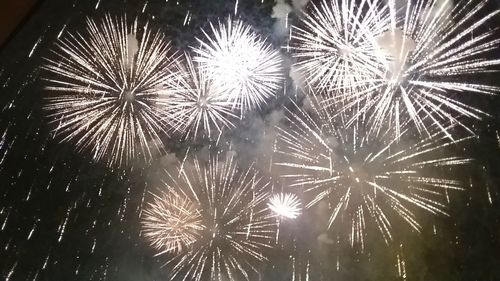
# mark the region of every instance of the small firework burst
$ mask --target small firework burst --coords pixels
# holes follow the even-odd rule
[[[176,93],[172,98],[170,104],[172,111],[170,118],[176,122],[174,128],[182,132],[186,138],[196,138],[203,136],[212,137],[214,132],[220,134],[224,128],[234,127],[233,121],[238,117],[233,112],[233,103],[227,100],[227,96],[218,87],[214,87],[211,80],[207,79],[206,70],[198,68],[189,55],[185,54],[183,61],[179,60],[177,64],[177,74],[176,79],[171,79],[171,88],[176,89]]]
[[[178,190],[187,196],[187,200],[197,208],[196,217],[197,226],[196,239],[189,243],[189,248],[183,251],[177,252],[167,261],[166,265],[171,267],[171,277],[198,280],[253,280],[258,273],[255,264],[264,260],[263,250],[271,245],[275,223],[266,206],[269,183],[259,176],[253,168],[243,169],[238,168],[233,157],[229,157],[223,162],[213,159],[205,166],[195,159],[192,163],[184,162],[174,174],[170,174],[165,183],[168,190]],[[165,221],[163,214],[171,215],[169,211],[178,209],[170,206],[171,200],[163,204],[153,203],[153,206],[166,206],[166,211],[152,209],[147,213],[157,217],[146,221],[150,230],[154,228],[150,225],[158,221]],[[152,240],[154,247],[158,249],[162,248],[156,241],[162,242],[162,238],[156,237]],[[164,232],[154,231],[151,235],[164,235]],[[177,217],[176,210],[173,217],[169,217],[168,221]],[[198,232],[198,221],[200,225]]]
[[[274,212],[277,216],[285,218],[293,219],[298,217],[301,213],[302,207],[299,199],[295,194],[287,193],[279,193],[271,197],[268,204],[269,209]]]
[[[490,71],[500,64],[500,60],[493,57],[492,52],[500,42],[493,29],[484,29],[484,25],[498,15],[498,10],[488,13],[486,9],[487,0],[461,1],[453,7],[449,6],[451,1],[423,0],[408,3],[403,10],[396,12],[395,8],[375,0],[363,1],[361,7],[350,1],[323,1],[318,7],[314,6],[311,14],[305,16],[303,28],[295,27],[292,41],[295,40],[294,55],[298,61],[296,66],[306,74],[306,80],[312,84],[316,92],[328,92],[325,104],[341,111],[356,111],[346,123],[349,127],[363,117],[370,125],[369,133],[378,135],[389,126],[400,132],[408,121],[412,122],[420,134],[426,137],[430,136],[430,128],[438,127],[451,138],[450,125],[457,124],[471,132],[470,128],[462,122],[461,117],[480,119],[488,114],[466,102],[480,94],[496,94],[500,88],[481,83],[479,79],[472,78]]]
[[[392,238],[391,229],[391,219],[399,217],[416,230],[420,231],[421,227],[417,219],[416,210],[423,210],[433,214],[446,214],[446,207],[448,191],[462,189],[460,181],[448,177],[446,170],[469,162],[469,159],[448,155],[447,148],[468,138],[451,141],[437,129],[429,139],[404,145],[404,141],[398,142],[396,138],[391,138],[387,141],[377,138],[368,137],[362,128],[344,128],[341,121],[337,124],[329,110],[317,107],[317,103],[313,103],[312,116],[299,108],[289,111],[287,120],[290,126],[278,126],[277,152],[282,159],[274,164],[286,168],[283,178],[291,181],[291,186],[302,187],[306,197],[306,209],[321,203],[326,204],[331,212],[328,222],[329,228],[336,224],[336,229],[346,229],[342,225],[349,226],[349,238],[352,244],[364,244],[365,229],[369,218],[373,221],[387,243]]]
[[[159,251],[159,254],[168,253],[180,253],[196,241],[200,236],[200,232],[204,230],[201,220],[201,215],[193,202],[185,195],[170,190],[160,192],[160,195],[154,195],[153,202],[149,203],[145,210],[142,222],[144,235],[155,249]]]
[[[91,151],[95,160],[100,160],[108,156],[108,165],[124,164],[140,155],[146,159],[150,158],[154,151],[163,151],[163,144],[160,138],[164,132],[169,113],[167,103],[168,90],[163,86],[173,74],[170,70],[174,60],[171,55],[169,42],[160,32],[152,33],[147,25],[138,31],[137,24],[130,28],[125,17],[114,18],[108,14],[100,23],[88,18],[86,32],[67,35],[58,41],[52,51],[53,58],[47,58],[43,68],[48,71],[46,79],[48,83],[45,109],[54,124],[58,124],[56,134],[63,136],[63,140],[75,143],[77,149]]]
[[[283,81],[282,60],[279,53],[259,35],[252,31],[251,27],[238,20],[234,21],[229,18],[226,24],[219,23],[216,27],[211,23],[212,36],[204,31],[205,39],[198,39],[201,47],[193,49],[196,54],[195,59],[207,73],[213,84],[227,94],[227,99],[232,102],[234,107],[240,108],[242,114],[249,110],[260,107],[267,102],[269,98],[275,96]]]

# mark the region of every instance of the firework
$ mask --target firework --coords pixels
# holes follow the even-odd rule
[[[292,219],[296,218],[300,215],[301,211],[301,204],[298,198],[295,194],[285,193],[279,193],[270,198],[268,205],[269,209],[274,212],[277,216]]]
[[[63,141],[73,141],[78,149],[92,151],[94,159],[99,160],[109,155],[108,164],[124,164],[140,154],[146,159],[152,156],[153,151],[160,151],[164,148],[159,136],[164,132],[168,113],[168,101],[169,91],[163,86],[173,74],[169,71],[173,62],[169,43],[160,32],[151,32],[146,24],[139,32],[137,24],[130,28],[125,17],[115,18],[107,15],[100,23],[88,18],[85,32],[68,35],[57,42],[52,52],[54,58],[46,58],[46,64],[42,67],[49,72],[45,80],[50,84],[45,88],[49,91],[45,107],[53,123],[58,124],[56,133],[63,136]]]
[[[171,82],[176,84],[170,86],[177,91],[177,92],[170,102],[170,105],[173,110],[170,118],[179,124],[173,126],[185,134],[185,138],[196,138],[201,135],[205,135],[211,138],[214,131],[220,133],[223,128],[234,127],[232,120],[237,117],[233,112],[233,103],[228,101],[226,95],[218,87],[214,87],[210,80],[207,78],[206,71],[200,68],[194,63],[189,55],[185,54],[185,60],[176,64],[178,71],[177,79],[172,79]]]
[[[500,60],[492,58],[492,52],[500,42],[493,30],[483,30],[483,26],[497,15],[499,11],[485,12],[487,0],[461,1],[450,10],[450,1],[423,1],[409,2],[399,13],[375,0],[363,1],[364,6],[357,8],[352,1],[343,0],[339,5],[336,0],[328,4],[326,0],[304,20],[305,29],[298,29],[294,38],[298,43],[295,56],[299,60],[298,65],[307,75],[308,79],[333,92],[326,103],[341,110],[353,108],[358,112],[345,124],[350,125],[360,117],[367,118],[370,125],[370,133],[379,134],[387,125],[399,130],[407,120],[412,122],[421,135],[430,136],[429,128],[437,126],[451,138],[451,133],[446,129],[451,124],[457,124],[471,131],[458,117],[462,116],[479,119],[487,114],[479,109],[467,104],[465,100],[471,100],[478,94],[495,94],[499,88],[471,81],[471,76],[491,71],[490,67],[500,65]]]
[[[376,1],[363,1],[361,5],[353,1],[341,0],[343,1],[323,1],[318,5],[312,5],[312,10],[310,14],[305,14],[301,26],[292,26],[291,41],[294,58],[297,60],[296,67],[308,84],[313,86],[317,89],[336,90],[345,89],[352,93],[354,89],[365,89],[370,87],[373,81],[384,75],[379,56],[374,43],[376,36],[385,32],[389,21],[388,10]]]
[[[144,231],[144,235],[150,242],[154,248],[158,250],[160,254],[167,253],[178,253],[184,250],[198,239],[203,228],[201,221],[201,215],[198,211],[195,204],[185,195],[171,191],[167,192],[161,192],[160,195],[153,195],[155,200],[146,207],[144,218],[142,222]]]
[[[449,155],[449,147],[468,138],[452,141],[437,130],[429,139],[405,145],[405,141],[398,142],[396,137],[386,141],[376,138],[367,137],[363,128],[343,128],[341,120],[332,119],[332,111],[318,107],[316,102],[311,104],[313,114],[309,115],[303,109],[295,108],[296,114],[289,110],[287,120],[291,127],[280,126],[276,152],[284,158],[274,164],[286,168],[283,178],[291,181],[291,186],[302,187],[306,197],[306,208],[318,205],[328,206],[331,212],[328,222],[329,229],[335,224],[337,229],[350,229],[349,239],[351,243],[363,245],[364,230],[370,218],[376,226],[387,243],[392,238],[391,229],[391,220],[399,217],[417,231],[422,228],[417,220],[416,210],[423,210],[433,214],[446,214],[446,207],[448,191],[461,189],[461,183],[457,180],[445,177],[448,170],[471,160]]]
[[[189,206],[196,206],[196,213],[189,212],[190,216],[195,214],[196,228],[196,237],[194,241],[189,240],[189,247],[184,251],[177,252],[165,264],[172,266],[171,272],[173,280],[177,277],[191,280],[255,280],[253,275],[258,274],[255,264],[265,259],[262,253],[263,249],[269,247],[273,237],[274,221],[268,211],[266,206],[268,183],[264,180],[251,168],[244,170],[238,168],[233,157],[228,157],[227,161],[221,162],[216,158],[212,160],[205,166],[196,159],[191,163],[183,163],[175,174],[170,174],[165,184],[169,190],[177,190],[188,197]],[[154,203],[155,209],[146,213],[156,217],[147,219],[148,229],[159,229],[164,225],[163,221],[177,220],[179,207],[183,209],[184,204],[177,206],[169,206],[174,201],[163,199],[162,204]],[[157,249],[164,248],[157,243],[165,243],[167,250],[171,244],[177,245],[177,236],[161,231],[150,231],[151,236],[159,236],[149,239]],[[172,242],[165,241],[173,238]],[[166,220],[164,215],[169,216]],[[155,223],[159,224],[153,227]]]
[[[276,95],[276,91],[280,88],[283,79],[282,68],[282,60],[278,51],[274,50],[271,45],[253,31],[250,27],[239,21],[234,21],[229,18],[226,24],[219,23],[217,27],[211,24],[212,36],[203,30],[206,41],[198,38],[200,48],[193,48],[196,55],[195,60],[200,63],[216,87],[225,92],[228,100],[232,102],[234,107],[240,108],[242,113],[250,109],[261,107],[270,98]]]

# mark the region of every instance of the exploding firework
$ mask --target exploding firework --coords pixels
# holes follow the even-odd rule
[[[193,280],[255,280],[253,275],[258,274],[255,264],[266,259],[262,253],[263,249],[270,247],[275,223],[266,206],[268,182],[263,179],[251,168],[244,170],[238,168],[233,157],[229,157],[226,161],[220,162],[216,159],[209,161],[208,166],[202,165],[196,159],[191,163],[183,163],[175,174],[170,174],[165,184],[169,190],[177,190],[188,197],[182,200],[180,206],[170,206],[175,202],[164,197],[158,197],[163,202],[155,202],[149,206],[154,206],[148,213],[146,224],[151,230],[149,240],[153,242],[153,246],[158,249],[164,248],[158,243],[166,243],[165,249],[176,247],[178,238],[167,231],[159,231],[165,223],[175,222],[181,212],[184,216],[185,205],[196,206],[196,212],[188,212],[190,218],[196,222],[196,227],[190,225],[190,229],[196,229],[194,242],[188,239],[189,247],[184,251],[177,252],[165,264],[172,266],[171,273],[174,279],[178,277]],[[187,227],[182,227],[183,233]],[[180,224],[185,225],[186,221]]]
[[[344,128],[341,121],[337,123],[329,110],[317,107],[317,103],[312,103],[312,115],[298,108],[288,112],[288,126],[278,126],[277,152],[283,160],[276,161],[275,165],[285,168],[283,178],[291,181],[291,186],[302,187],[306,197],[306,209],[315,205],[327,206],[331,212],[328,222],[329,229],[334,225],[337,230],[350,228],[349,241],[364,246],[365,227],[370,218],[379,230],[386,242],[392,240],[391,227],[391,219],[399,217],[417,231],[422,228],[417,220],[416,210],[423,210],[433,214],[446,214],[448,191],[461,189],[460,181],[446,177],[448,170],[462,164],[468,163],[470,159],[447,155],[451,146],[466,139],[451,141],[438,130],[428,139],[418,142],[404,145],[405,141],[398,142],[396,137],[384,141],[379,138],[369,138],[361,128]]]
[[[221,23],[217,26],[211,25],[213,36],[204,31],[206,42],[199,38],[200,48],[193,48],[196,55],[195,60],[200,63],[216,87],[226,93],[228,100],[232,102],[234,107],[240,108],[242,114],[246,111],[260,107],[270,98],[276,95],[276,91],[280,88],[283,79],[282,68],[282,60],[278,51],[274,50],[264,39],[252,31],[251,27],[246,25],[240,21],[234,21],[229,18],[226,24]]]
[[[301,212],[301,204],[299,198],[295,194],[285,193],[279,193],[270,198],[268,205],[269,209],[275,213],[276,215],[280,217],[293,219],[298,217]]]
[[[168,99],[169,91],[163,86],[173,74],[169,71],[173,62],[169,44],[162,34],[151,32],[146,24],[140,32],[137,27],[137,23],[130,29],[126,17],[114,18],[108,14],[100,23],[88,18],[86,31],[82,33],[70,34],[57,42],[52,52],[55,58],[47,58],[44,67],[49,73],[45,80],[50,84],[45,88],[49,91],[45,107],[53,123],[58,125],[55,132],[63,137],[63,141],[73,141],[78,149],[92,151],[94,159],[100,160],[108,155],[108,164],[125,164],[140,154],[146,159],[150,158],[154,151],[163,151],[163,145],[159,137],[164,133],[168,117]]]
[[[233,120],[237,117],[233,112],[233,103],[227,100],[227,96],[218,87],[214,87],[211,80],[207,79],[206,70],[198,68],[189,55],[185,53],[184,60],[177,63],[177,79],[171,79],[171,88],[176,89],[176,93],[170,102],[172,110],[171,119],[177,123],[174,128],[183,132],[186,138],[196,138],[203,134],[211,138],[214,131],[220,134],[224,128],[230,127],[234,127]]]
[[[486,11],[487,0],[460,1],[454,8],[450,8],[450,1],[423,1],[409,2],[400,13],[376,0],[364,1],[364,6],[357,8],[353,2],[344,0],[339,4],[335,0],[328,4],[326,0],[305,19],[303,29],[297,28],[295,55],[299,61],[298,65],[307,75],[308,79],[333,92],[326,103],[341,110],[355,108],[357,112],[346,124],[350,125],[360,118],[367,118],[370,125],[370,133],[378,135],[389,125],[399,131],[408,120],[412,122],[421,135],[430,136],[429,128],[437,126],[451,138],[451,133],[446,129],[451,124],[458,124],[469,130],[459,117],[480,119],[488,114],[468,104],[464,99],[470,99],[478,94],[495,94],[499,88],[471,81],[471,76],[491,71],[490,67],[500,65],[500,60],[492,58],[492,52],[500,42],[493,31],[482,28],[498,14],[498,10],[490,13]]]
[[[313,4],[311,13],[305,15],[301,26],[292,26],[291,43],[294,57],[297,61],[296,67],[307,83],[315,88],[332,91],[347,90],[347,94],[353,93],[355,89],[363,90],[370,87],[374,80],[384,75],[379,56],[376,49],[375,40],[376,36],[385,32],[389,22],[388,9],[375,1],[363,1],[361,5],[353,1],[341,0],[343,1],[323,1],[318,5]]]
[[[167,253],[178,253],[184,250],[198,239],[203,228],[201,219],[201,215],[198,211],[195,204],[185,195],[170,191],[162,191],[159,196],[155,194],[153,202],[149,204],[144,213],[143,223],[144,235],[150,242],[153,247],[158,250],[160,254]]]

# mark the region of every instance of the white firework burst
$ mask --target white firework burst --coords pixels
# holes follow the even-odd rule
[[[176,89],[176,94],[171,98],[170,105],[172,109],[171,119],[176,122],[174,128],[182,132],[186,138],[197,138],[201,136],[213,137],[214,132],[220,134],[224,128],[234,127],[233,120],[238,117],[233,111],[233,103],[227,100],[225,93],[213,85],[210,79],[207,79],[206,70],[200,68],[194,63],[189,55],[185,54],[183,61],[179,60],[177,64],[177,74],[176,79],[171,79],[171,88]]]
[[[108,165],[125,164],[139,155],[148,160],[154,152],[163,150],[162,135],[165,131],[169,113],[167,104],[169,92],[163,85],[173,74],[170,70],[174,60],[170,51],[170,42],[159,32],[152,32],[147,25],[138,30],[137,21],[131,29],[125,17],[113,17],[107,14],[100,22],[88,18],[85,32],[69,34],[58,41],[53,49],[51,58],[47,58],[43,68],[48,71],[45,79],[48,83],[45,109],[53,123],[57,124],[56,133],[63,136],[62,141],[72,141],[78,150],[91,151],[96,161],[107,157]]]
[[[201,215],[196,207],[196,204],[183,194],[179,194],[171,190],[166,191],[162,191],[157,195],[153,194],[154,197],[153,202],[149,203],[144,212],[142,222],[144,235],[155,249],[159,251],[159,254],[170,253],[179,253],[186,249],[200,237],[200,232],[204,230],[201,219]]]
[[[354,1],[345,0],[339,1],[329,1],[323,0],[318,5],[312,4],[312,9],[309,14],[305,14],[301,25],[292,26],[291,41],[292,55],[297,60],[296,67],[308,84],[317,90],[335,91],[346,90],[348,94],[352,94],[355,89],[365,89],[370,87],[374,80],[384,75],[384,71],[381,67],[380,56],[376,48],[375,42],[376,36],[385,33],[390,19],[388,9],[378,1],[364,1],[360,4]]]
[[[295,194],[287,193],[279,193],[271,197],[268,204],[269,209],[274,212],[277,216],[286,218],[293,219],[297,218],[301,213],[302,207],[299,199]]]
[[[460,181],[447,176],[448,169],[467,163],[471,160],[450,155],[452,146],[467,139],[460,139],[453,142],[438,130],[427,139],[415,142],[405,139],[399,143],[395,137],[385,141],[379,138],[369,138],[361,128],[344,128],[341,121],[332,118],[332,112],[319,107],[315,104],[312,116],[298,108],[288,112],[288,126],[278,126],[277,152],[284,160],[277,160],[274,164],[286,168],[283,178],[291,181],[291,186],[302,187],[305,193],[308,208],[321,203],[329,207],[331,212],[328,222],[329,227],[336,225],[336,229],[350,229],[349,238],[352,244],[364,244],[365,229],[370,219],[379,230],[386,242],[392,239],[391,222],[394,218],[400,218],[416,230],[420,232],[421,226],[417,220],[417,211],[421,210],[434,214],[446,214],[448,191],[462,189]]]
[[[167,261],[166,265],[171,267],[171,278],[177,278],[193,280],[254,280],[258,274],[255,264],[264,260],[263,249],[270,247],[275,226],[275,222],[269,213],[266,204],[268,193],[269,183],[259,176],[253,168],[245,169],[238,168],[233,157],[229,157],[223,162],[213,159],[204,165],[195,159],[192,163],[186,162],[182,164],[174,174],[170,174],[165,183],[167,188],[186,195],[190,202],[196,206],[197,210],[196,221],[200,223],[202,229],[197,232],[195,241],[189,243],[189,247],[183,251],[177,252]],[[153,223],[157,221],[164,221],[163,214],[170,214],[170,202],[165,202],[166,210],[150,212],[155,216],[161,215],[156,220],[149,219],[146,223]],[[150,234],[163,236],[165,232],[155,231]],[[162,241],[163,237],[156,237],[152,241]],[[162,248],[153,243],[154,248]],[[155,207],[161,205],[154,202]],[[178,216],[174,213],[173,220]]]
[[[491,71],[492,67],[500,65],[500,60],[494,57],[492,52],[500,42],[494,31],[483,27],[499,14],[498,10],[487,12],[487,0],[460,1],[450,10],[450,1],[422,0],[408,3],[399,13],[375,0],[363,1],[365,8],[354,8],[350,1],[342,0],[342,4],[322,2],[321,8],[316,8],[312,14],[306,17],[305,24],[309,28],[297,33],[295,37],[299,46],[296,50],[296,58],[307,57],[299,65],[303,65],[311,80],[316,80],[331,92],[325,104],[336,107],[339,111],[354,109],[358,112],[345,124],[352,125],[360,118],[366,118],[370,125],[370,134],[378,134],[389,126],[399,131],[407,121],[411,121],[422,136],[430,136],[429,128],[437,126],[451,138],[450,124],[457,124],[470,131],[469,127],[461,121],[461,117],[480,119],[488,114],[467,103],[479,94],[496,94],[500,88],[481,83],[477,76]],[[352,52],[344,52],[344,41],[358,43]],[[325,60],[344,62],[339,71],[333,69]],[[307,51],[308,47],[319,52]]]
[[[260,107],[267,102],[270,98],[275,96],[278,89],[282,86],[283,76],[281,55],[273,47],[251,29],[251,27],[238,20],[233,21],[230,17],[225,24],[219,23],[216,27],[211,23],[211,35],[204,31],[205,39],[197,38],[201,46],[193,49],[196,54],[195,59],[207,73],[215,86],[226,93],[228,99],[233,105],[241,110],[241,114],[249,110]]]

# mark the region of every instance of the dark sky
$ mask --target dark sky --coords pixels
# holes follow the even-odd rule
[[[0,184],[0,276],[6,280],[100,280],[139,281],[168,280],[168,267],[161,267],[164,260],[155,254],[140,235],[139,214],[144,195],[152,188],[151,178],[155,178],[159,165],[165,165],[165,158],[158,159],[147,165],[136,165],[131,169],[113,169],[92,161],[90,156],[75,152],[72,146],[54,139],[41,107],[44,90],[40,67],[61,30],[70,31],[83,29],[86,17],[101,17],[107,13],[149,20],[154,28],[164,31],[178,50],[187,50],[209,21],[234,14],[235,1],[213,0],[136,0],[44,0],[24,25],[0,52]],[[295,270],[303,278],[308,271],[312,280],[403,280],[397,270],[397,255],[404,255],[407,280],[436,280],[491,281],[500,280],[500,151],[498,98],[486,97],[481,100],[471,100],[493,116],[474,126],[479,138],[465,149],[475,160],[464,176],[468,182],[466,190],[452,196],[449,217],[427,217],[422,221],[423,231],[419,234],[403,226],[394,226],[399,235],[388,247],[377,237],[369,240],[363,254],[343,242],[326,249],[318,249],[313,216],[307,214],[294,224],[283,226],[284,246],[268,252],[269,262],[261,266],[262,280],[291,280],[290,255],[302,262]],[[246,157],[259,156],[259,147],[274,112],[281,110],[281,99],[276,99],[262,110],[240,121],[237,127],[223,136],[232,142],[233,149]],[[251,25],[277,47],[283,42],[273,34],[272,0],[239,0],[239,17]],[[170,153],[181,155],[190,144],[169,139]],[[498,72],[487,77],[492,84],[498,83]],[[187,11],[193,16],[189,25],[183,25]],[[197,143],[192,146],[203,151],[204,143]]]

